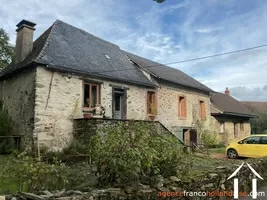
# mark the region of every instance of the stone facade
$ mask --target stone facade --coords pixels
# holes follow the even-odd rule
[[[223,117],[215,117],[211,116],[211,127],[214,131],[215,130],[217,136],[218,142],[223,142],[221,143],[227,144],[233,141],[238,140],[250,135],[251,133],[251,128],[250,124],[248,120],[244,120],[244,121],[236,117],[236,118],[227,117],[221,118]],[[220,121],[224,121],[224,132],[221,131],[220,125]],[[235,126],[236,126],[237,135],[234,134],[235,130]],[[242,122],[242,124],[241,125],[241,120]],[[243,129],[242,127],[243,125]]]
[[[186,129],[194,128],[194,120],[199,119],[199,101],[204,101],[205,105],[206,113],[206,120],[203,122],[205,127],[208,127],[210,122],[210,115],[209,117],[210,109],[210,100],[208,95],[203,93],[189,90],[170,87],[166,85],[162,85],[157,91],[158,111],[157,115],[155,119],[158,120],[182,141],[184,140],[182,135],[183,128]],[[178,110],[179,112],[179,97],[183,95],[186,99],[186,118],[179,117]],[[200,136],[196,139],[200,142]]]
[[[83,102],[83,83],[92,81],[100,83],[100,103],[105,109],[105,116],[112,119],[112,87],[118,86],[126,89],[127,98],[126,119],[143,120],[148,120],[147,109],[147,92],[152,90],[156,92],[157,104],[157,114],[155,119],[161,123],[176,136],[176,129],[182,127],[192,127],[194,110],[198,113],[198,104],[200,100],[205,101],[207,117],[209,113],[209,96],[195,91],[169,86],[163,84],[156,89],[154,89],[119,83],[94,79],[86,77],[73,76],[69,77],[66,73],[56,71],[52,71],[43,67],[37,67],[37,68],[29,70],[2,83],[2,89],[1,91],[3,98],[14,121],[18,124],[16,132],[27,135],[26,140],[37,139],[33,142],[41,147],[47,147],[50,149],[59,150],[66,146],[72,138],[73,126],[73,120],[77,118],[82,118]],[[178,113],[178,100],[181,95],[186,96],[186,108],[187,118],[179,118]],[[209,118],[208,116],[205,124],[209,124]],[[183,140],[179,131],[180,136],[180,140]]]
[[[83,99],[83,78],[74,76],[70,78],[63,73],[53,72],[42,67],[37,67],[36,84],[36,93],[35,116],[35,127],[34,132],[38,137],[40,146],[47,146],[54,149],[60,149],[68,143],[72,137],[72,131],[73,119],[82,111]],[[100,90],[101,92],[101,104],[106,110],[106,116],[110,118],[112,117],[112,89],[111,85],[116,85],[129,88],[127,91],[127,119],[144,120],[146,117],[146,88],[142,88],[140,87],[100,80],[90,79],[85,82],[96,81],[102,82]],[[82,115],[77,116],[82,118]]]
[[[13,129],[13,135],[22,135],[22,145],[26,143],[32,143],[32,136],[34,121],[34,112],[35,90],[35,83],[36,69],[29,68],[22,71],[18,74],[14,74],[12,77],[1,81],[0,85],[1,87],[0,99],[3,100],[5,108],[7,109],[9,113],[12,118],[14,124]]]

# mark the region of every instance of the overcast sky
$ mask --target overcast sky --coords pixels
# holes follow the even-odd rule
[[[23,18],[37,23],[34,40],[56,20],[59,19],[100,37],[117,44],[120,48],[144,57],[163,63],[167,63],[220,53],[261,45],[267,44],[267,0],[190,0],[186,1],[178,0],[167,0],[161,5],[151,0],[46,0],[0,0],[0,25],[9,33],[12,43],[15,43],[16,33],[16,24]],[[228,87],[234,97],[240,100],[267,101],[267,47],[259,49],[236,54],[193,62],[189,62],[170,66],[179,69],[215,90],[222,92]]]

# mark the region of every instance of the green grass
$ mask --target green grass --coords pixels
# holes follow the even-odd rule
[[[222,154],[225,154],[225,147],[220,147],[222,148],[211,148],[208,150],[210,154],[211,153]]]
[[[191,157],[192,164],[191,168],[188,173],[184,178],[192,178],[196,180],[199,178],[203,178],[203,176],[205,176],[210,172],[214,172],[218,166],[223,166],[227,167],[228,166],[230,167],[234,165],[235,164],[240,164],[244,161],[240,160],[234,160],[226,159],[228,160],[222,159],[210,158],[210,157],[202,155],[194,155],[192,156]]]
[[[0,195],[11,193],[17,192],[17,184],[14,182],[9,181],[11,180],[4,180],[0,178]],[[5,167],[6,159],[8,157],[1,155],[0,156],[0,169],[3,169]],[[12,173],[11,171],[10,173]]]

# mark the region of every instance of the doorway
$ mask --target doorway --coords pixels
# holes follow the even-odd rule
[[[125,117],[125,107],[126,103],[125,98],[126,100],[125,95],[125,90],[123,89],[118,89],[114,88],[113,91],[113,118],[116,119],[124,119]]]

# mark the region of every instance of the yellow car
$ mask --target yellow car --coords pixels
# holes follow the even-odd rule
[[[240,157],[254,158],[258,157],[262,157],[267,156],[267,134],[260,134],[258,135],[251,135],[240,140],[235,142],[230,143],[226,148],[226,153],[228,158],[234,159]]]

